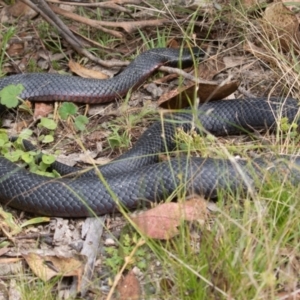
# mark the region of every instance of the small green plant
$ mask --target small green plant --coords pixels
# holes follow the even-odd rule
[[[0,140],[1,154],[8,159],[13,162],[21,161],[26,163],[29,167],[30,171],[39,174],[51,177],[56,177],[59,175],[55,172],[51,173],[47,172],[48,167],[55,161],[55,157],[51,155],[45,154],[41,155],[40,151],[32,151],[24,152],[23,146],[22,139],[27,139],[31,136],[33,132],[29,129],[24,129],[21,133],[18,139],[14,143],[10,140],[5,130],[0,130]],[[20,101],[19,96],[22,91],[24,87],[20,84],[16,85],[10,85],[4,88],[0,92],[0,103],[8,108],[13,108],[17,107]],[[53,141],[54,130],[56,129],[57,125],[53,120],[46,118],[42,118],[40,124],[38,125],[42,130],[44,129],[48,130],[47,134],[39,136],[40,140],[44,143],[49,143]],[[40,160],[36,158],[41,157]]]
[[[108,143],[112,149],[121,148],[128,149],[131,144],[131,137],[133,129],[147,116],[149,116],[154,112],[145,106],[140,112],[133,114],[124,114],[120,117],[110,123],[107,127],[112,131],[108,137]]]
[[[4,60],[6,45],[7,47],[8,42],[10,39],[15,33],[15,27],[9,27],[9,28],[6,33],[3,34],[2,39],[0,53],[0,76],[1,78],[4,74],[2,72],[1,68],[3,64]]]
[[[299,137],[298,126],[298,124],[294,122],[290,124],[288,118],[286,117],[282,118],[281,118],[279,126],[280,130],[286,135],[287,135],[291,138],[294,138]]]
[[[45,282],[38,278],[34,278],[33,280],[29,281],[27,276],[25,274],[21,274],[21,275],[17,280],[17,286],[19,289],[22,295],[22,299],[25,300],[37,300],[41,299],[46,300],[53,300],[57,298],[53,292],[57,287],[57,284],[61,281],[61,277],[57,276],[46,282]]]
[[[76,130],[83,131],[86,129],[86,125],[87,125],[89,121],[87,117],[82,115],[78,115],[78,108],[75,104],[68,102],[66,102],[62,104],[59,109],[59,114],[62,120],[67,120],[75,125]]]
[[[38,128],[43,129],[41,130],[45,129],[47,130],[47,134],[42,134],[39,136],[39,140],[43,143],[50,143],[54,141],[54,131],[57,127],[57,123],[53,120],[49,118],[42,117],[39,124],[38,123]]]
[[[127,233],[122,235],[119,245],[119,248],[111,247],[105,247],[105,250],[109,257],[104,261],[105,265],[112,269],[113,273],[117,274],[125,262],[125,258],[130,256],[133,250],[136,246],[139,240],[139,235],[135,232],[133,233]],[[137,266],[140,270],[145,270],[147,266],[147,262],[150,258],[150,251],[145,244],[137,249],[129,264],[127,265],[127,269],[129,269],[133,266]]]
[[[33,131],[26,129],[20,133],[20,135],[16,141],[12,142],[9,138],[5,130],[0,130],[0,153],[6,158],[13,162],[21,161],[27,164],[31,172],[42,175],[50,177],[59,177],[58,173],[54,171],[50,173],[47,170],[51,164],[55,161],[55,157],[51,155],[47,154],[43,154],[39,151],[24,151],[22,139],[28,139],[31,135]]]
[[[27,67],[28,72],[30,73],[37,72],[41,72],[42,70],[42,69],[38,67],[37,62],[35,59],[31,58],[32,59],[29,59]]]
[[[15,85],[11,85],[7,86],[0,91],[0,98],[1,104],[7,107],[8,108],[14,108],[18,106],[19,102],[19,96],[24,89],[23,85],[19,84]]]
[[[62,46],[61,41],[59,38],[58,29],[50,25],[46,22],[45,21],[41,21],[38,25],[38,30],[40,38],[43,40],[44,45],[46,45],[48,49],[49,49],[55,53],[60,53],[58,52],[64,53],[62,50]]]
[[[212,135],[208,135],[204,137],[199,134],[194,130],[190,131],[191,132],[186,132],[181,128],[177,128],[175,136],[175,140],[177,143],[179,149],[183,151],[196,152],[197,152],[201,151],[202,155],[203,156],[207,156],[207,151],[210,151],[208,147],[208,143],[212,143],[216,142],[216,138]]]
[[[108,126],[111,131],[112,131],[110,135],[108,137],[108,142],[111,149],[116,149],[123,148],[127,149],[130,145],[130,138],[128,134],[128,132],[124,131],[121,133],[119,132],[123,129],[118,125],[116,124],[112,124]]]
[[[152,39],[149,40],[141,30],[139,30],[139,34],[140,34],[142,39],[144,43],[147,47],[147,49],[159,48],[163,48],[166,47],[168,42],[171,28],[164,28],[166,29],[162,30],[157,29],[156,34],[156,38]]]

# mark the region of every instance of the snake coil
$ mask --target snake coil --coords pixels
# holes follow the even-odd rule
[[[0,202],[16,208],[41,215],[68,217],[81,217],[115,212],[121,205],[129,209],[135,208],[140,204],[152,201],[160,201],[171,195],[175,190],[180,189],[186,193],[196,193],[213,198],[217,197],[218,190],[222,189],[234,192],[254,188],[257,181],[261,182],[267,168],[270,175],[283,173],[288,176],[293,184],[300,184],[300,158],[287,159],[283,156],[268,160],[254,159],[250,165],[242,160],[179,157],[158,163],[158,154],[172,151],[175,147],[174,136],[178,127],[186,131],[194,128],[217,135],[228,135],[264,129],[275,130],[278,119],[286,117],[290,123],[297,121],[298,109],[298,101],[294,99],[270,99],[256,98],[243,100],[217,101],[200,105],[197,111],[188,110],[166,115],[163,121],[157,121],[142,135],[133,148],[112,162],[99,168],[101,176],[94,169],[81,176],[53,179],[30,173],[0,156]],[[137,86],[160,65],[165,64],[177,65],[181,54],[184,58],[184,63],[191,63],[192,57],[188,49],[182,52],[168,49],[158,49],[142,54],[114,79],[105,81],[89,80],[72,77],[47,74],[20,75],[10,76],[0,81],[0,89],[12,83],[22,83],[25,88],[21,96],[35,101],[48,100],[72,100],[80,102],[106,102],[118,96],[124,95],[124,91]],[[61,172],[67,174],[71,171],[67,168]]]

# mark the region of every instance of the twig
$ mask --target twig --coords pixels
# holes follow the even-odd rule
[[[33,9],[37,12],[50,24],[56,28],[64,39],[73,47],[76,52],[85,56],[92,61],[105,67],[110,67],[111,64],[93,55],[85,49],[84,49],[82,45],[79,41],[75,36],[63,22],[57,17],[44,0],[20,0],[24,3]]]
[[[238,91],[244,95],[245,96],[249,98],[255,98],[256,96],[245,89],[243,87],[239,86],[238,89]]]
[[[145,244],[145,240],[141,239],[137,242],[137,243],[132,251],[129,256],[125,257],[125,262],[121,269],[115,277],[115,279],[108,295],[106,299],[107,300],[111,300],[116,287],[118,284],[120,280],[122,275],[128,264],[130,264],[135,253],[138,249],[140,247]]]
[[[181,69],[171,67],[163,66],[158,69],[161,71],[172,74],[176,74],[194,82],[197,83],[205,84],[210,85],[216,85],[216,81],[213,81],[203,80],[195,76],[188,73]]]
[[[128,33],[132,33],[136,31],[145,27],[154,26],[159,26],[164,25],[171,22],[167,19],[157,19],[126,22],[118,22],[102,21],[92,20],[78,15],[53,5],[50,5],[53,11],[68,18],[72,19],[99,29],[105,32],[107,32],[119,38],[123,38],[123,34],[119,32],[105,28],[104,26],[109,27],[116,28],[121,28]]]
[[[74,6],[89,7],[99,7],[108,9],[112,9],[118,11],[128,13],[130,13],[131,12],[127,9],[121,6],[121,5],[132,4],[140,4],[141,2],[141,0],[127,0],[123,1],[118,1],[118,3],[116,3],[111,1],[99,2],[95,3],[87,2],[89,3],[80,2],[76,3],[76,2],[67,1],[63,1],[64,5],[65,4]],[[48,2],[53,3],[60,4],[63,2],[62,1],[54,0],[48,0]]]
[[[37,12],[50,24],[56,28],[64,39],[73,47],[76,52],[85,56],[92,61],[103,66],[108,68],[125,66],[129,64],[129,62],[115,62],[105,61],[93,55],[85,49],[83,47],[81,43],[72,32],[56,15],[51,9],[47,3],[43,0],[20,0],[24,3],[29,6]],[[159,70],[169,73],[174,73],[196,82],[214,85],[216,83],[212,81],[204,81],[197,78],[179,69],[167,67],[164,66],[159,68]],[[64,12],[64,10],[56,8],[52,7],[57,13]],[[106,25],[111,25],[112,22],[105,22]],[[165,21],[164,19],[160,21]],[[73,14],[78,17],[77,15]]]
[[[48,9],[52,9],[52,13],[54,12],[58,14],[81,23],[91,26],[91,27],[96,28],[104,32],[114,36],[118,38],[123,38],[123,34],[115,30],[111,30],[104,27],[102,26],[118,27],[117,24],[119,23],[115,22],[109,22],[92,20],[88,18],[83,17],[76,14],[60,8],[60,7],[55,6],[50,4]]]

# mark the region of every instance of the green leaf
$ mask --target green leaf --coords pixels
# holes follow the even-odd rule
[[[1,152],[2,155],[4,156],[8,153],[10,152],[9,145],[6,149],[6,147],[2,147]]]
[[[6,142],[10,141],[9,140],[8,136],[6,132],[1,132],[0,135],[0,140]]]
[[[8,136],[6,132],[1,132],[0,135],[0,147],[3,148],[4,146],[9,147],[9,143],[10,144]]]
[[[14,235],[20,232],[21,231],[21,227],[18,225],[13,216],[11,213],[5,212],[1,207],[0,209],[0,216],[3,224],[5,224],[6,231],[8,229],[9,229],[9,233],[10,235]]]
[[[50,143],[54,141],[54,137],[51,135],[47,135],[43,137],[42,143]]]
[[[41,126],[50,130],[52,130],[56,129],[57,125],[55,121],[51,119],[47,118],[41,118],[41,123],[40,121],[39,126]]]
[[[83,115],[76,117],[75,122],[75,126],[78,130],[82,131],[85,130],[86,126],[84,125],[88,124],[88,120],[89,121],[87,117],[85,116],[81,116]]]
[[[44,154],[42,157],[42,162],[46,164],[47,165],[49,165],[53,163],[54,161],[55,163],[55,157],[52,155]]]
[[[39,170],[35,170],[34,173],[42,176],[46,176],[50,178],[54,178],[56,177],[55,174],[48,172]]]
[[[38,165],[34,164],[36,163],[31,163],[29,166],[30,172],[35,173],[37,173],[38,169]]]
[[[64,102],[59,109],[59,114],[62,119],[65,120],[71,115],[75,115],[78,110],[77,106],[73,103],[68,102]]]
[[[143,261],[139,261],[137,264],[138,268],[142,270],[145,270],[148,264],[147,264],[146,260],[141,260]]]
[[[15,85],[10,85],[3,88],[0,92],[1,104],[6,106],[8,108],[12,108],[17,107],[17,106],[19,102],[18,97],[24,89],[23,85],[19,84]]]
[[[18,149],[12,152],[9,152],[4,155],[5,157],[6,158],[13,162],[14,162],[18,161],[21,156],[24,152],[25,151],[19,150]]]
[[[4,241],[0,243],[0,249],[5,248],[10,245],[10,242]]]
[[[6,143],[6,141],[0,138],[0,148],[3,148]]]
[[[283,132],[287,132],[289,130],[290,126],[288,119],[288,118],[285,117],[281,119],[280,122],[280,128]]]
[[[23,129],[19,135],[19,139],[27,139],[32,136],[33,132],[32,130],[28,129],[24,129],[24,131]]]
[[[21,155],[21,159],[26,163],[28,164],[32,162],[34,160],[32,155],[28,152],[26,152]]]
[[[48,217],[36,217],[38,218],[33,218],[29,220],[22,223],[20,227],[22,228],[32,225],[34,225],[42,223],[49,222],[50,220],[50,218]]]

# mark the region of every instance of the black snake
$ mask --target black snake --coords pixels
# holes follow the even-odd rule
[[[195,193],[213,198],[217,197],[218,191],[223,189],[235,192],[255,187],[256,182],[261,182],[267,168],[269,175],[285,174],[294,185],[300,183],[300,158],[287,159],[284,155],[269,160],[253,159],[251,164],[241,160],[202,158],[191,158],[187,156],[182,156],[158,163],[158,154],[171,152],[176,145],[174,137],[177,128],[179,127],[186,131],[193,129],[210,132],[216,135],[227,135],[263,129],[276,130],[278,119],[286,117],[290,123],[296,121],[298,110],[298,101],[293,99],[257,99],[221,101],[210,102],[199,106],[197,111],[187,110],[165,115],[163,119],[156,122],[142,135],[133,148],[112,162],[99,168],[101,174],[94,170],[71,177],[52,179],[30,173],[0,156],[0,202],[25,211],[43,215],[70,217],[80,217],[110,213],[118,209],[120,205],[130,209],[142,203],[164,200],[177,190],[183,193]],[[0,89],[12,83],[21,83],[26,87],[21,96],[36,101],[60,99],[82,102],[105,102],[122,95],[129,89],[137,86],[159,66],[165,64],[178,65],[179,57],[183,58],[183,65],[192,63],[192,58],[188,50],[181,51],[166,49],[158,49],[144,53],[133,62],[116,78],[102,82],[66,76],[43,74],[31,74],[10,76],[0,81]],[[67,174],[71,171],[67,168],[61,172]],[[104,91],[103,98],[97,92]],[[203,52],[197,52],[201,56]]]

